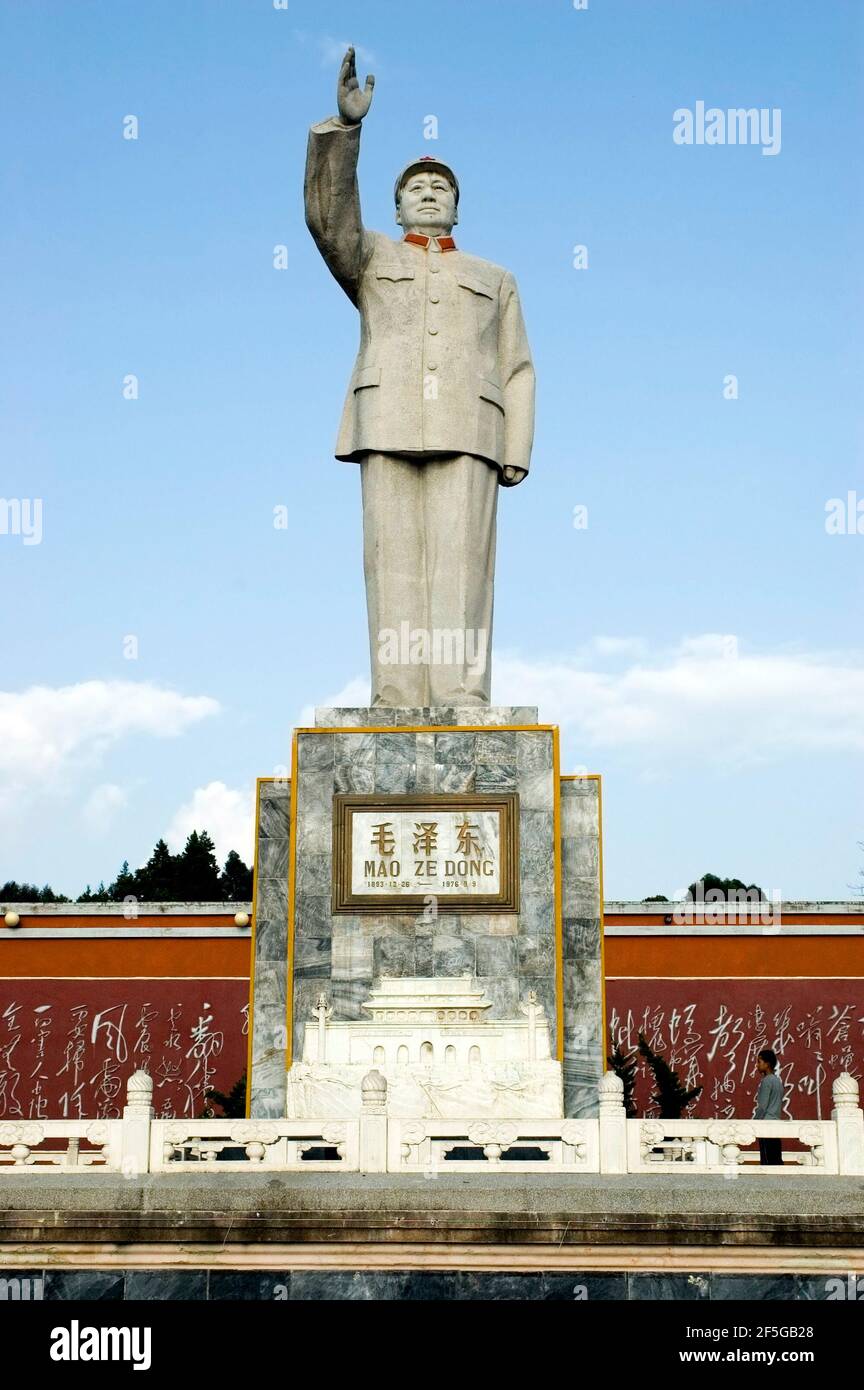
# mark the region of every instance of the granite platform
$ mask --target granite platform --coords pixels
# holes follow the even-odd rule
[[[0,1221],[0,1277],[46,1277],[49,1297],[332,1298],[574,1298],[573,1285],[586,1282],[589,1298],[828,1299],[835,1279],[864,1275],[864,1180],[824,1178],[639,1178],[482,1176],[400,1177],[341,1175],[210,1174],[125,1178],[114,1176],[3,1176]]]

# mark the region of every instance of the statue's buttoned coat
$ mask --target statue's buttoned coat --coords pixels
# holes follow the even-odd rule
[[[310,129],[304,196],[307,223],[327,266],[361,314],[361,341],[343,412],[336,449],[336,458],[356,461],[368,453],[416,454],[469,454],[502,468],[528,471],[533,436],[534,373],[515,280],[507,270],[456,249],[441,253],[363,229],[357,180],[360,128],[334,117]]]

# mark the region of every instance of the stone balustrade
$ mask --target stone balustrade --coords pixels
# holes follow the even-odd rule
[[[325,1171],[410,1173],[465,1172],[527,1172],[619,1174],[679,1173],[729,1177],[741,1174],[794,1178],[795,1174],[864,1176],[864,1121],[857,1080],[846,1072],[833,1082],[834,1109],[829,1120],[758,1121],[751,1119],[626,1119],[621,1080],[612,1072],[601,1077],[597,1118],[511,1119],[401,1119],[387,1114],[387,1080],[374,1069],[363,1078],[361,1105],[356,1119],[154,1119],[151,1077],[141,1070],[130,1077],[122,1120],[0,1120],[0,1174],[109,1173],[139,1174],[190,1171]],[[780,1138],[784,1145],[783,1165],[760,1167],[757,1143],[760,1138]]]
[[[28,1172],[42,1173],[58,1170],[68,1173],[72,1170],[80,1172],[122,1172],[123,1120],[105,1121],[89,1120],[21,1120],[0,1122],[0,1173],[8,1171],[17,1174]]]
[[[322,1121],[213,1119],[156,1121],[152,1124],[149,1172],[194,1170],[200,1173],[202,1165],[218,1166],[220,1172],[248,1171],[250,1166],[263,1171],[302,1171],[311,1167],[321,1171],[359,1171],[359,1122],[326,1120]]]

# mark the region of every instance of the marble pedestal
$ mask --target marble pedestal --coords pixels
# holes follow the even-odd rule
[[[600,783],[596,776],[570,778],[559,773],[557,728],[537,723],[537,711],[529,707],[471,707],[457,710],[319,709],[314,728],[295,731],[291,778],[259,780],[256,816],[251,1071],[251,1115],[278,1118],[286,1113],[286,1068],[302,1059],[304,1034],[319,995],[327,996],[335,1022],[357,1021],[374,986],[386,977],[454,977],[469,974],[491,1002],[490,1019],[516,1020],[529,991],[534,991],[548,1022],[554,1056],[563,1063],[564,1111],[573,1116],[596,1114],[596,1086],[603,1069]],[[417,912],[337,914],[332,911],[332,847],[333,801],[335,794],[462,793],[514,793],[519,799],[519,911],[506,913],[449,911],[443,902],[432,921]]]

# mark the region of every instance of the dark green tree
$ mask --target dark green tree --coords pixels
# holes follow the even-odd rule
[[[202,832],[192,831],[179,858],[179,901],[213,902],[221,899],[219,866],[216,859],[214,842],[206,831]]]
[[[140,901],[160,902],[181,900],[178,892],[180,875],[179,857],[172,855],[164,839],[160,837],[147,863],[134,874],[134,886],[133,891]]]
[[[137,875],[130,871],[128,861],[124,861],[120,872],[108,890],[111,901],[121,902],[128,897],[138,897]]]
[[[55,893],[47,883],[41,889],[34,884],[21,883],[11,880],[0,886],[0,902],[14,902],[24,904],[51,903],[65,903],[71,901],[67,897]]]
[[[643,903],[658,902],[667,902],[670,900],[664,895],[653,895],[642,899]]]
[[[114,881],[107,887],[101,881],[95,891],[89,883],[76,900],[80,903],[122,902],[130,897],[142,902],[248,902],[252,896],[252,872],[236,851],[230,850],[221,873],[216,858],[213,840],[206,831],[192,831],[181,854],[172,854],[165,840],[160,838],[146,864],[133,872],[125,859]],[[56,893],[47,885],[40,889],[34,885],[10,880],[0,887],[0,901],[24,903],[63,903],[71,900]]]
[[[730,892],[745,893],[757,900],[764,900],[766,895],[763,889],[755,884],[745,885],[742,880],[735,878],[724,878],[708,873],[688,887],[688,894],[695,901],[707,898],[709,892],[720,892],[723,900],[729,900]],[[711,901],[721,901],[721,898],[712,898]]]
[[[96,890],[92,890],[89,883],[83,892],[76,901],[87,903],[99,903],[111,901],[108,890],[101,881]]]
[[[218,1106],[223,1117],[230,1118],[245,1118],[246,1112],[246,1072],[245,1069],[240,1079],[236,1082],[227,1095],[213,1088],[209,1088],[204,1092],[205,1106],[205,1113],[214,1114],[213,1105]]]
[[[688,1090],[682,1085],[677,1072],[670,1067],[663,1057],[653,1051],[644,1036],[640,1032],[638,1052],[645,1059],[652,1072],[657,1089],[650,1099],[658,1106],[660,1119],[680,1119],[701,1093],[703,1089],[702,1085]]]
[[[251,900],[252,894],[252,871],[246,865],[236,851],[232,850],[228,855],[223,869],[219,879],[220,897],[226,902],[247,902]]]
[[[627,1118],[637,1118],[637,1113],[634,1095],[636,1081],[637,1063],[637,1053],[625,1054],[618,1043],[616,1045],[610,1028],[610,1045],[612,1050],[607,1058],[607,1065],[621,1080],[623,1084],[623,1102]]]

